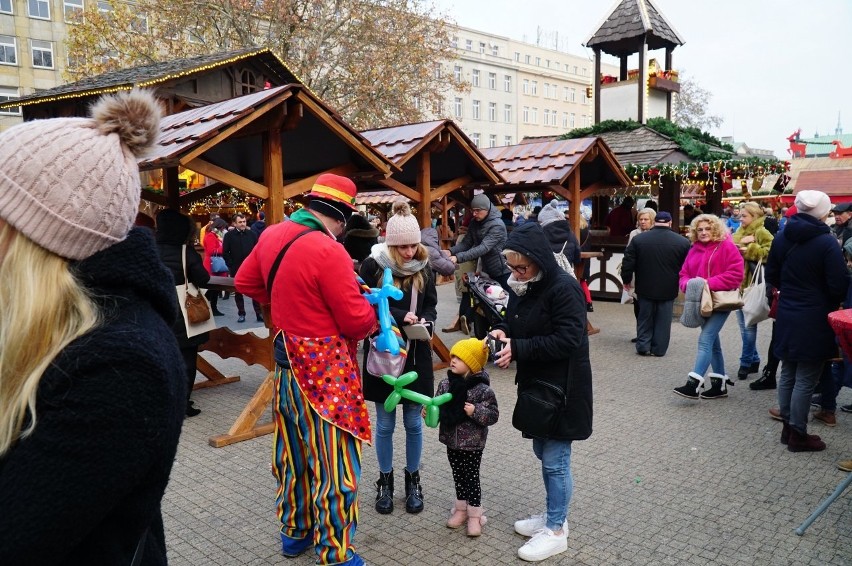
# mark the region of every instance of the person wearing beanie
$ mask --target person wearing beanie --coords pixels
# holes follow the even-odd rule
[[[501,218],[500,212],[491,202],[487,195],[483,193],[472,198],[470,209],[472,217],[467,233],[461,242],[444,251],[456,265],[481,258],[482,272],[508,290],[506,283],[509,276],[509,270],[506,266],[505,258],[500,253],[507,237],[506,227]]]
[[[507,280],[512,290],[504,319],[489,334],[505,344],[495,355],[494,363],[503,370],[516,361],[517,399],[511,424],[527,437],[532,437],[532,451],[541,464],[541,474],[546,494],[544,512],[515,522],[514,527],[517,533],[531,538],[518,550],[518,556],[525,561],[537,561],[567,551],[567,517],[573,490],[571,459],[574,441],[587,439],[592,433],[592,377],[586,321],[585,299],[578,281],[560,268],[538,223],[528,222],[512,231],[503,252],[513,275]],[[559,405],[560,410],[546,410]]]
[[[811,395],[814,391],[826,361],[836,356],[837,348],[834,333],[828,323],[828,316],[846,296],[850,277],[839,245],[824,221],[832,207],[827,195],[820,191],[804,190],[796,194],[795,206],[798,212],[791,217],[772,243],[765,269],[766,282],[779,290],[774,338],[774,353],[782,361],[780,374],[777,380],[777,395],[781,420],[783,424],[781,441],[791,451],[823,451],[826,446],[819,436],[808,434],[807,429]]]
[[[343,242],[344,247],[354,262],[356,270],[360,267],[360,263],[369,256],[373,246],[378,243],[379,230],[371,224],[367,218],[359,214],[353,214],[348,220],[344,231]]]
[[[271,308],[268,326],[280,329],[274,340],[275,363],[273,417],[274,427],[273,472],[277,480],[277,508],[282,554],[291,558],[313,549],[317,564],[361,565],[365,563],[352,547],[358,517],[358,484],[361,472],[361,444],[373,439],[357,361],[357,343],[378,328],[375,310],[362,295],[352,269],[352,261],[338,239],[355,208],[356,185],[349,179],[335,174],[319,174],[310,192],[308,206],[293,213],[288,220],[265,227],[264,234],[235,275],[235,290]],[[316,445],[336,448],[317,451]],[[340,379],[323,379],[332,373]]]
[[[164,209],[157,214],[155,237],[160,258],[171,273],[177,286],[187,281],[199,289],[205,287],[209,281],[210,275],[203,265],[202,259],[192,244],[195,236],[195,225],[191,218],[174,209]],[[197,372],[197,359],[198,347],[209,339],[209,333],[205,332],[191,337],[187,336],[186,316],[182,311],[172,325],[172,330],[177,340],[185,366],[187,386],[187,398],[186,417],[195,417],[201,412],[190,399]]]
[[[159,132],[160,106],[150,93],[136,90],[101,98],[91,109],[91,118],[63,118],[28,121],[0,132],[0,313],[0,531],[0,564],[130,564],[137,552],[150,564],[167,563],[161,504],[175,457],[186,405],[186,369],[170,326],[178,315],[173,278],[161,262],[150,231],[132,227],[140,205],[140,179],[137,161],[154,143]]]
[[[393,214],[386,223],[386,241],[374,246],[370,255],[361,265],[360,274],[366,285],[372,288],[381,286],[384,270],[389,268],[393,276],[394,285],[402,291],[401,299],[389,299],[390,312],[395,326],[405,332],[406,325],[421,323],[434,326],[436,317],[437,293],[433,272],[429,263],[429,251],[422,245],[419,225],[407,202],[396,202],[391,209]],[[370,349],[370,340],[364,342],[364,398],[375,403],[376,417],[376,435],[375,444],[379,470],[375,508],[381,514],[392,513],[394,490],[393,439],[397,410],[385,411],[384,402],[393,390],[382,378],[367,371],[366,362]],[[424,507],[419,474],[423,444],[421,406],[403,398],[402,403],[402,418],[405,431],[405,508],[408,513],[419,513]],[[407,356],[402,374],[417,371],[417,379],[406,387],[411,390],[430,397],[434,394],[434,381],[431,342],[423,340],[408,340],[406,344]]]
[[[469,338],[458,341],[450,351],[450,367],[447,372],[447,377],[439,383],[436,395],[451,392],[452,399],[440,407],[439,441],[447,446],[447,456],[452,472],[455,488],[456,500],[446,525],[450,528],[458,528],[466,524],[468,537],[480,536],[486,520],[481,504],[482,498],[480,475],[480,467],[488,433],[488,427],[495,424],[500,416],[496,396],[490,385],[489,376],[484,367],[488,359],[488,349],[484,340]]]

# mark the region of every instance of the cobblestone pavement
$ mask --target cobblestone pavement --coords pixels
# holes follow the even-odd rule
[[[835,461],[852,457],[852,415],[840,412],[835,429],[813,422],[810,431],[821,435],[829,447],[821,453],[790,453],[779,443],[780,425],[766,414],[775,401],[775,391],[754,392],[739,380],[727,399],[692,402],[671,394],[671,388],[683,384],[693,361],[698,331],[674,323],[669,353],[663,358],[638,357],[630,341],[634,334],[632,307],[598,301],[590,318],[602,331],[590,338],[595,391],[594,433],[589,440],[573,444],[574,495],[569,514],[569,550],[543,564],[611,565],[674,564],[705,565],[852,565],[852,490],[843,495],[800,538],[793,531],[844,478]],[[195,391],[193,397],[202,414],[186,421],[168,491],[163,503],[169,559],[175,565],[313,564],[311,553],[289,560],[281,556],[274,506],[275,481],[270,472],[271,435],[216,449],[206,444],[209,436],[226,432],[263,379],[264,369],[208,355],[227,374],[241,374],[241,382]],[[454,498],[450,469],[436,429],[425,428],[422,478],[426,507],[420,515],[406,515],[399,486],[394,514],[381,517],[373,508],[377,470],[374,448],[364,445],[360,520],[355,541],[358,551],[370,565],[521,564],[515,553],[525,539],[513,533],[512,521],[544,509],[544,493],[539,466],[528,442],[510,425],[515,396],[512,371],[492,367],[491,378],[503,414],[491,431],[482,464],[483,504],[489,521],[477,540],[443,526]],[[735,376],[740,346],[737,324],[731,316],[721,334],[728,372]],[[452,284],[439,286],[439,328],[447,325],[458,308]],[[232,329],[258,327],[238,324],[232,299],[218,303]],[[404,465],[404,430],[397,422],[395,468],[401,472]],[[758,346],[763,356],[769,343],[769,322],[760,324]],[[844,388],[838,402],[852,403],[852,392]],[[463,336],[456,333],[442,336],[449,346]]]

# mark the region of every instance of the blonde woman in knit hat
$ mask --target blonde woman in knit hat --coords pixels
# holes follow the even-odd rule
[[[490,385],[489,374],[484,370],[488,357],[488,349],[484,340],[469,338],[458,341],[451,349],[450,367],[447,372],[447,377],[439,383],[436,396],[448,392],[453,395],[451,401],[440,407],[439,441],[447,446],[447,455],[452,471],[455,486],[456,500],[447,523],[448,528],[458,528],[466,523],[468,536],[479,536],[486,521],[481,504],[480,465],[488,434],[488,427],[497,423],[499,412],[496,396]]]
[[[149,564],[167,563],[160,505],[174,460],[186,404],[185,366],[170,326],[178,314],[173,278],[160,260],[149,230],[132,229],[141,199],[137,157],[152,145],[159,130],[160,109],[151,94],[132,92],[101,99],[92,109],[92,118],[60,118],[26,122],[0,132],[0,432],[0,564],[130,564],[137,550]]]
[[[421,243],[420,227],[407,202],[398,202],[393,205],[393,215],[387,220],[385,242],[374,246],[370,256],[361,264],[360,275],[369,287],[380,286],[384,268],[391,268],[395,285],[404,292],[400,300],[390,299],[390,312],[396,326],[404,332],[406,325],[422,322],[433,325],[436,318],[437,293],[428,251]],[[390,412],[384,410],[384,402],[393,389],[379,377],[366,371],[366,360],[369,350],[369,341],[365,341],[364,362],[364,398],[376,404],[376,428],[375,443],[380,474],[377,483],[376,510],[385,515],[393,511],[394,479],[393,454],[393,437],[396,421],[396,409]],[[404,398],[402,402],[403,423],[405,430],[405,508],[408,513],[419,513],[424,508],[419,472],[422,449],[422,428],[421,407]],[[418,377],[408,388],[431,397],[435,388],[430,341],[415,340],[408,343],[408,356],[402,373],[417,371]],[[412,293],[416,294],[412,309]]]

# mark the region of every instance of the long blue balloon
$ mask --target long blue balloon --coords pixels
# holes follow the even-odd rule
[[[375,345],[378,350],[388,352],[394,355],[400,355],[400,345],[404,344],[402,338],[393,332],[393,320],[390,314],[388,298],[399,300],[403,297],[403,291],[394,286],[391,268],[384,268],[381,288],[372,288],[365,296],[370,304],[377,305],[380,328],[380,332],[375,341]]]

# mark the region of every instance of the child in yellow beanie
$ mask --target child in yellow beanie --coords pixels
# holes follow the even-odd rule
[[[484,369],[488,359],[488,350],[485,341],[474,338],[458,341],[450,351],[451,359],[447,377],[439,383],[436,396],[448,392],[453,395],[452,400],[440,407],[439,441],[447,446],[447,453],[455,485],[456,501],[447,524],[448,528],[457,528],[466,523],[468,536],[475,537],[480,535],[482,526],[486,521],[481,505],[480,465],[488,433],[488,427],[496,423],[499,416],[498,404],[487,373]]]

